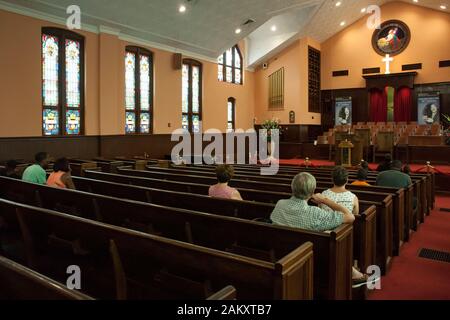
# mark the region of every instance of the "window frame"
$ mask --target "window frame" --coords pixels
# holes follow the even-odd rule
[[[223,78],[221,81],[218,77],[218,81],[221,82],[230,83],[239,85],[243,85],[243,80],[244,76],[243,71],[243,58],[242,54],[238,45],[236,44],[231,48],[232,50],[232,80],[231,82],[227,81],[226,72],[227,67],[229,67],[226,62],[226,55],[227,51],[225,51],[222,55],[223,61],[222,65],[221,63],[216,63],[220,66],[222,66],[222,72]],[[239,68],[237,68],[235,64],[236,60],[236,56],[235,51],[239,55],[241,63]],[[239,69],[241,73],[241,77],[240,82],[236,82],[236,69]]]
[[[188,131],[193,134],[193,123],[192,118],[195,114],[199,116],[199,121],[202,121],[203,113],[203,67],[202,63],[196,60],[187,58],[182,60],[182,69],[184,65],[188,65],[188,77],[189,81],[188,100],[188,112],[186,113],[182,111],[182,119],[186,114],[188,117]],[[199,109],[198,113],[193,113],[193,68],[194,66],[199,68]]]
[[[230,123],[232,124],[232,128],[231,130],[235,131],[236,129],[236,99],[233,97],[229,97],[227,101],[227,133],[230,129],[229,130],[228,126]],[[232,103],[232,121],[230,122],[228,119],[229,114],[228,113],[228,103]]]
[[[41,45],[41,128],[42,136],[47,137],[70,137],[83,136],[85,133],[85,37],[82,35],[69,30],[53,27],[43,27],[41,30],[40,47]],[[58,71],[58,106],[46,106],[44,102],[44,93],[43,80],[44,73],[43,54],[43,45],[42,40],[44,35],[53,36],[58,38],[58,62],[59,66]],[[67,105],[67,99],[66,58],[66,48],[65,44],[66,40],[78,41],[80,45],[80,81],[79,85],[80,93],[80,104],[79,108],[69,107]],[[44,110],[54,110],[58,111],[59,117],[58,121],[59,129],[58,134],[52,135],[46,135],[44,129],[44,121],[43,116]],[[66,128],[67,123],[66,114],[70,110],[78,110],[80,113],[80,129],[79,134],[68,134]]]
[[[135,110],[127,110],[125,101],[124,100],[125,108],[125,120],[126,118],[126,113],[131,112],[135,114],[135,132],[131,133],[127,133],[125,128],[125,135],[152,135],[154,130],[154,56],[153,52],[145,48],[130,45],[125,47],[125,51],[124,58],[125,58],[127,53],[131,53],[135,54]],[[149,72],[150,76],[149,93],[149,102],[150,106],[148,111],[143,111],[141,107],[141,89],[140,72],[140,55],[147,56],[149,59],[149,63],[150,67]],[[141,113],[149,113],[150,117],[149,132],[147,133],[141,133]],[[125,91],[125,100],[126,98],[126,82],[124,87]],[[125,71],[124,73],[124,79],[125,77]]]

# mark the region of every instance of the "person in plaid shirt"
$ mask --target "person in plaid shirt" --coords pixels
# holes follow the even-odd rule
[[[292,189],[292,198],[279,201],[271,215],[271,219],[274,224],[316,231],[325,231],[334,229],[344,223],[348,224],[352,224],[355,218],[353,214],[348,209],[341,205],[336,203],[320,194],[314,194],[316,187],[316,179],[310,174],[305,172],[297,175],[293,180],[291,185]],[[310,199],[319,205],[324,204],[332,210],[328,211],[316,206],[312,206],[307,203]]]
[[[291,185],[292,189],[292,196],[290,199],[280,200],[277,204],[271,215],[272,224],[322,232],[332,230],[343,224],[352,224],[356,218],[348,208],[329,199],[321,194],[314,194],[316,187],[316,179],[309,173],[303,172],[294,177]],[[369,278],[367,274],[362,273],[353,266],[352,271],[353,287],[356,288],[367,284]],[[317,206],[312,206],[307,203],[311,200],[320,206],[326,206],[328,210],[323,209]]]

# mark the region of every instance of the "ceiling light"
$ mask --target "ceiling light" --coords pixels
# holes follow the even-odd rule
[[[420,1],[416,0],[413,0],[413,2],[418,3]]]
[[[277,27],[278,26],[274,25],[271,27],[271,31],[275,32],[276,30],[277,32]]]
[[[446,10],[447,8],[447,6],[446,5],[442,5],[439,7],[443,10]]]
[[[236,34],[240,34],[242,30],[239,28],[238,27],[235,31]]]
[[[179,12],[182,13],[186,12],[186,6],[184,5],[180,5],[179,8]]]
[[[343,21],[340,23],[340,26],[344,26],[346,23],[347,22]]]
[[[341,1],[337,1],[339,2],[336,2],[335,6],[338,7],[343,3]]]
[[[361,11],[361,13],[364,13],[368,10],[366,8],[362,8]]]

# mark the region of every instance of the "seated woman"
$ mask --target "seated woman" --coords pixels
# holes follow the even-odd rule
[[[367,181],[367,170],[360,168],[357,173],[357,180],[352,183],[351,185],[360,186],[370,186],[370,185]]]
[[[216,169],[216,175],[218,180],[217,184],[209,188],[209,197],[220,198],[238,200],[243,200],[238,190],[234,188],[228,186],[229,181],[231,180],[234,174],[234,170],[232,166],[228,165],[219,165]]]
[[[359,202],[357,196],[345,188],[348,182],[348,172],[345,168],[341,166],[337,166],[332,173],[332,178],[334,185],[332,188],[325,191],[321,194],[326,197],[344,206],[351,212],[354,214],[359,214]],[[326,206],[321,206],[327,210],[332,210]]]
[[[292,191],[292,198],[279,201],[271,215],[271,219],[275,225],[279,225],[315,231],[327,231],[332,230],[338,227],[342,224],[352,224],[356,218],[346,206],[338,203],[326,197],[322,194],[314,194],[316,187],[316,179],[309,173],[303,172],[294,177],[291,185]],[[352,269],[353,286],[358,287],[366,284],[368,280],[368,276],[360,272],[355,268]],[[309,199],[319,205],[319,207],[308,205]],[[330,208],[326,210],[321,207]]]
[[[71,171],[70,167],[69,162],[66,158],[61,158],[56,160],[53,167],[53,171],[50,175],[47,181],[47,185],[53,187],[68,189],[76,189],[74,184],[70,173]]]

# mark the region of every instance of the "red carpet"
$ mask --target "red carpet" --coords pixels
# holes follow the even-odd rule
[[[289,159],[287,160],[279,160],[280,165],[296,165],[300,166],[304,164],[304,159]],[[312,166],[334,166],[336,163],[326,160],[311,160]],[[430,164],[435,168],[437,173],[441,173],[450,175],[450,166],[442,165],[436,165]],[[411,164],[410,167],[412,172],[426,172],[426,170],[422,170],[425,166],[425,164],[421,165],[422,164]],[[371,163],[368,167],[372,170],[376,170],[378,164]]]
[[[400,256],[394,258],[391,269],[386,276],[381,279],[381,290],[377,290],[369,294],[369,300],[450,300],[450,263],[431,260],[417,257],[421,248],[428,248],[446,252],[450,252],[450,212],[440,212],[438,208],[450,208],[450,197],[437,197],[437,205],[431,216],[427,217],[425,223],[419,227],[418,232],[413,234],[409,243],[404,244],[401,249]]]

